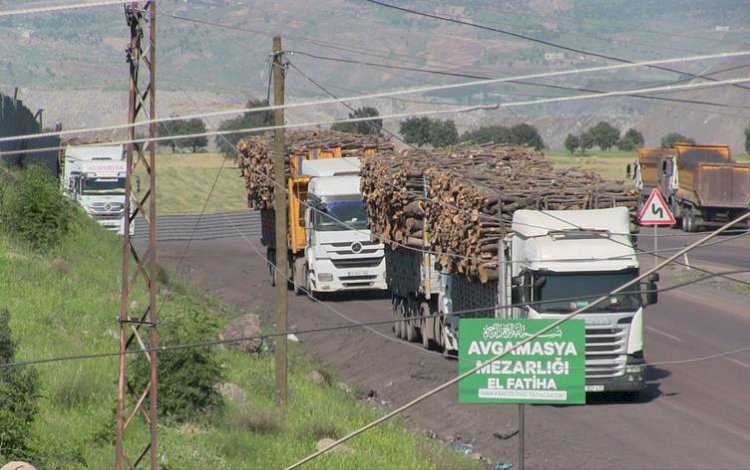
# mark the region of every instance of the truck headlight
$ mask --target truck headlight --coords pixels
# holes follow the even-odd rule
[[[333,275],[330,273],[319,273],[317,277],[318,277],[318,281],[323,282],[332,282],[333,280]]]

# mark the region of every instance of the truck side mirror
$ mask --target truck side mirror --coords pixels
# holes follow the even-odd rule
[[[626,172],[627,178],[631,178],[631,164],[627,164],[626,168]]]
[[[667,161],[665,160],[663,161],[662,162],[662,171],[665,175],[667,172]]]
[[[511,279],[511,286],[514,287],[519,287],[523,285],[523,282],[524,278],[523,274],[518,274],[520,275],[514,276]]]
[[[543,287],[546,283],[548,279],[544,276],[537,276],[534,281],[534,288],[538,289],[539,288]]]
[[[660,281],[660,277],[659,273],[653,273],[648,276],[647,281],[650,283],[656,283]]]

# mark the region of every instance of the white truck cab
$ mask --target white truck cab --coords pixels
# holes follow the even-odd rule
[[[104,227],[121,235],[124,233],[125,217],[125,187],[127,171],[124,155],[124,146],[70,146],[66,148],[63,171],[61,182],[63,192],[69,197],[79,203],[89,215],[100,223]]]
[[[306,246],[304,254],[304,269],[296,262],[294,270],[303,269],[308,288],[313,292],[331,292],[355,290],[386,290],[385,273],[384,245],[370,240],[370,232],[361,194],[359,171],[359,158],[346,157],[326,160],[307,160],[302,163],[302,175],[310,178],[307,190],[307,206],[305,210]]]
[[[471,282],[454,275],[448,276],[441,286],[441,311],[448,314],[477,306],[489,308],[473,316],[491,316],[509,318],[556,319],[583,307],[639,275],[639,263],[630,233],[630,217],[628,208],[617,207],[606,209],[584,210],[518,210],[513,214],[512,233],[500,241],[500,275],[496,286]],[[645,370],[643,333],[644,307],[657,302],[657,275],[648,279],[645,303],[639,284],[610,297],[606,301],[579,315],[586,323],[586,390],[592,392],[641,391],[645,386]],[[446,318],[445,337],[446,349],[457,349],[458,323],[457,315]],[[510,306],[514,308],[493,308],[492,305]],[[491,301],[495,287],[496,302]]]

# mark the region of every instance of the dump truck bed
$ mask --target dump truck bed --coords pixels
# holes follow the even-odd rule
[[[680,192],[693,193],[701,207],[734,208],[748,207],[750,203],[750,165],[734,163],[702,163],[690,169],[688,168],[680,172]],[[684,197],[693,200],[688,193]]]

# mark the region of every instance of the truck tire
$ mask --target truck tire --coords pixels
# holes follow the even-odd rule
[[[683,211],[683,220],[682,225],[683,227],[683,231],[692,233],[697,231],[697,227],[695,215],[695,212],[693,208],[688,206]]]
[[[420,331],[423,347],[428,350],[436,350],[437,348],[434,335],[436,318],[422,318],[421,323]],[[419,315],[423,317],[432,315],[435,313],[430,311],[429,303],[425,302],[420,303]]]
[[[275,287],[276,283],[275,276],[276,275],[275,270],[273,263],[275,262],[275,250],[271,249],[267,249],[267,262],[268,266],[269,282],[272,287]]]
[[[303,295],[305,292],[306,281],[305,276],[305,258],[296,258],[293,263],[293,271],[292,275],[293,281],[293,290],[296,295]]]
[[[416,326],[418,321],[413,318],[419,315],[419,305],[415,299],[409,299],[406,305],[405,311],[407,320],[405,323],[405,337],[408,342],[417,342],[419,339],[419,334]]]
[[[402,339],[406,339],[405,314],[405,300],[402,298],[398,298],[396,301],[394,310],[396,319],[395,328],[395,332],[397,337]]]

